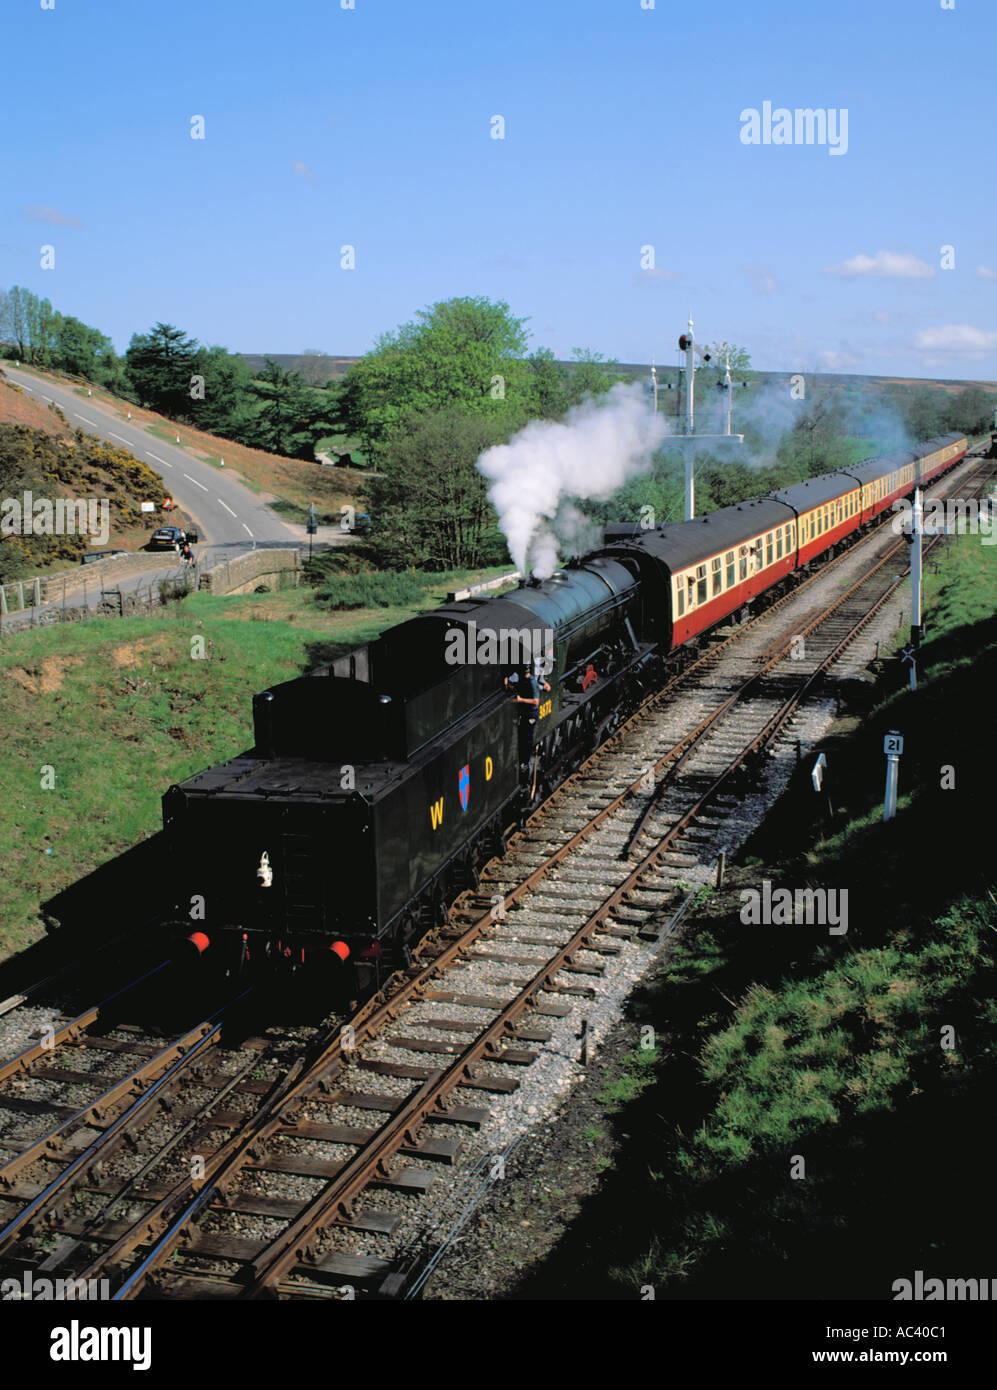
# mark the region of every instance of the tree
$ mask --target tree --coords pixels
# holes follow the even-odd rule
[[[825,472],[840,470],[853,461],[853,448],[847,435],[844,418],[840,408],[824,397],[816,402],[812,408],[797,419],[792,429],[779,443],[776,454],[781,477],[787,482],[798,482]]]
[[[121,374],[121,363],[108,337],[72,316],[64,316],[58,313],[54,317],[54,345],[52,351],[52,362],[63,371],[107,384],[116,380]]]
[[[978,434],[987,430],[991,427],[994,418],[995,398],[979,386],[969,386],[954,397],[949,399],[944,414],[944,423],[947,429],[959,431],[968,435]]]
[[[141,403],[171,418],[186,418],[190,401],[191,378],[196,372],[198,344],[173,325],[157,322],[146,335],[134,334],[125,355],[127,376]]]
[[[253,382],[253,389],[262,403],[252,428],[253,437],[258,446],[290,457],[313,458],[315,441],[323,435],[331,432],[335,427],[329,416],[329,399],[324,392],[307,387],[297,372],[289,371],[267,357],[263,373]]]
[[[451,298],[416,314],[416,320],[378,338],[374,349],[348,370],[344,398],[347,428],[360,436],[369,459],[375,460],[395,435],[421,416],[455,408],[503,421],[508,433],[530,418],[530,372],[523,359],[527,338],[523,320],[512,317],[508,304],[480,298]]]
[[[440,569],[470,568],[505,558],[505,546],[495,535],[496,517],[487,499],[487,482],[475,465],[482,451],[506,437],[500,419],[467,413],[455,406],[422,416],[407,433],[396,436],[384,450],[381,463],[383,475],[369,480],[367,495],[374,521],[372,542],[381,562],[396,567],[411,565]]]
[[[530,413],[533,418],[559,419],[569,406],[565,386],[565,373],[549,348],[542,348],[537,350],[526,359],[529,375]]]
[[[34,364],[51,365],[55,344],[55,317],[51,303],[48,299],[42,299],[30,292],[25,292],[25,309],[27,321],[29,358]]]
[[[564,373],[564,394],[566,408],[578,404],[587,397],[604,394],[617,382],[624,379],[616,359],[607,359],[601,354],[588,349],[574,348],[572,352],[572,362]]]
[[[51,302],[43,299],[24,287],[16,286],[0,297],[0,340],[10,343],[16,348],[19,360],[47,364],[52,345],[53,313]]]
[[[28,357],[29,343],[28,317],[25,298],[30,292],[16,285],[8,292],[4,293],[0,302],[0,339],[11,344],[16,348],[19,360],[26,361]]]
[[[701,464],[698,470],[697,487],[697,513],[703,511],[703,494],[709,497],[716,508],[734,505],[762,490],[761,476],[749,468],[745,463],[736,460],[720,464]]]
[[[251,436],[259,413],[251,370],[241,354],[233,354],[221,346],[198,347],[194,356],[193,375],[204,379],[192,397],[189,388],[184,417],[204,431],[235,439]]]

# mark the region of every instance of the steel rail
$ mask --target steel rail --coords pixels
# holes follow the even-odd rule
[[[207,1021],[165,1050],[163,1055],[175,1057],[164,1074],[159,1077],[116,1119],[0,1230],[0,1252],[4,1251],[20,1234],[67,1186],[76,1174],[90,1166],[114,1137],[123,1134],[149,1105],[176,1078],[180,1071],[218,1041],[224,1025],[219,1017],[251,991],[246,990]],[[189,1040],[190,1048],[176,1058],[176,1051]],[[8,1164],[0,1171],[0,1175],[12,1165]],[[10,1163],[19,1163],[17,1157]]]
[[[50,1058],[53,1051],[65,1042],[73,1040],[96,1022],[101,1012],[112,1002],[154,976],[171,963],[168,959],[130,982],[57,1029],[52,1036],[24,1049],[6,1062],[0,1065],[0,1082],[27,1069],[41,1058]]]

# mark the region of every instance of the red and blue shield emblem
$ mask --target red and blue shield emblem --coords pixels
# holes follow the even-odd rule
[[[470,786],[469,763],[460,769],[458,779],[458,787],[461,807],[463,811],[467,811],[469,800],[469,790]]]

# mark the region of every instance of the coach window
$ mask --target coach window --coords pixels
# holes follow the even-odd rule
[[[720,556],[716,556],[711,560],[712,578],[712,594],[715,597],[721,593],[723,585],[722,560]]]
[[[775,554],[777,559],[783,557],[783,528],[779,527],[775,533]]]
[[[707,589],[706,566],[704,564],[697,567],[696,571],[697,589],[697,603],[704,603],[707,599]]]
[[[684,602],[684,586],[681,577],[675,580],[676,602],[677,615],[680,617],[684,614],[685,603]]]
[[[734,551],[732,550],[727,552],[725,557],[726,573],[726,586],[728,589],[733,587],[735,583],[735,558]]]
[[[748,546],[740,546],[739,559],[739,568],[740,580],[743,581],[747,579],[748,571]]]
[[[766,566],[772,566],[774,558],[774,536],[773,532],[769,532],[766,536],[765,540],[766,546],[765,550],[766,556]]]

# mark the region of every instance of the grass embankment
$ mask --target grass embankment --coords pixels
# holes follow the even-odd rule
[[[289,678],[441,602],[448,590],[487,577],[487,573],[414,575],[406,602],[390,607],[328,608],[308,589],[228,598],[196,593],[155,617],[64,625],[13,635],[0,648],[0,849],[4,864],[0,959],[42,934],[39,905],[101,864],[160,829],[160,796],[171,783],[242,751],[252,744],[251,695],[269,684]],[[194,638],[204,638],[204,659],[191,657]],[[55,774],[52,789],[43,789],[46,767]]]
[[[520,1294],[636,1297],[641,1285],[654,1284],[659,1297],[891,1298],[895,1278],[991,1276],[994,1226],[987,1155],[995,1060],[997,908],[989,813],[993,792],[994,684],[997,679],[997,551],[967,536],[952,545],[938,576],[929,576],[924,680],[913,696],[891,668],[865,721],[845,720],[826,742],[831,803],[812,792],[808,759],[719,892],[705,893],[681,948],[634,1002],[631,1027],[651,1025],[655,1049],[630,1054],[603,1093],[610,1135],[594,1152],[595,1166],[606,1168],[600,1188],[549,1259],[525,1278]],[[774,887],[847,889],[848,933],[832,937],[826,926],[742,924],[742,894],[769,879]],[[899,813],[890,825],[882,825],[883,733],[893,727],[905,734]]]

